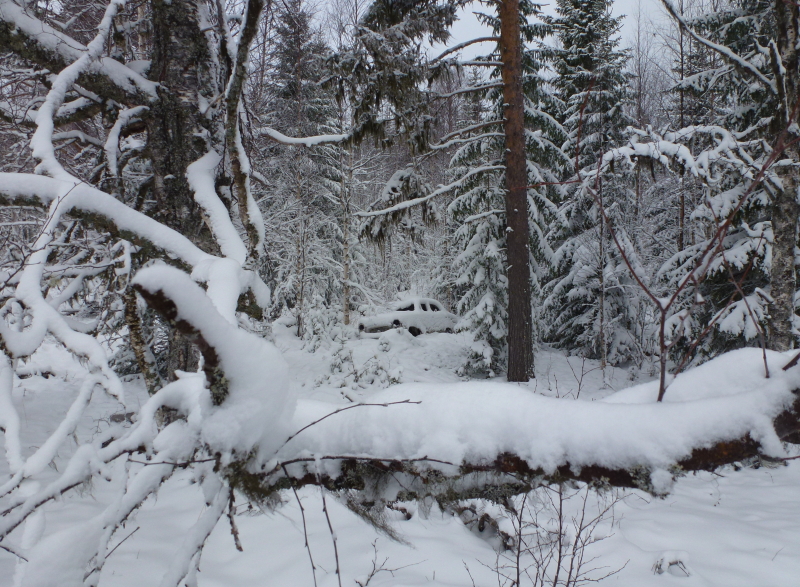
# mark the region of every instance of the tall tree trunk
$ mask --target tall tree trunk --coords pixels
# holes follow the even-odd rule
[[[783,166],[777,169],[783,183],[782,190],[775,195],[771,206],[773,237],[773,251],[770,278],[772,299],[769,323],[770,328],[769,345],[773,350],[788,350],[794,346],[791,323],[794,313],[794,297],[796,289],[795,247],[797,242],[797,229],[800,210],[797,199],[800,186],[800,173],[795,166]],[[800,64],[798,60],[798,43],[800,39],[800,8],[797,3],[775,0],[775,6],[778,46],[782,64],[786,108],[779,108],[773,123],[776,137],[798,121],[792,118],[800,95]],[[793,146],[783,152],[780,159],[789,158],[796,164],[800,161],[800,152]]]
[[[158,390],[161,383],[151,351],[144,337],[141,320],[137,306],[137,300],[135,292],[132,288],[128,287],[123,296],[124,304],[124,314],[125,322],[128,328],[129,342],[144,380],[149,395],[154,395]]]
[[[350,325],[350,301],[351,297],[350,278],[350,231],[351,213],[349,203],[349,194],[346,192],[352,184],[352,156],[350,159],[346,181],[343,173],[342,187],[343,221],[343,256],[342,263],[343,267],[342,284],[343,289],[342,294],[343,318],[344,325]]]
[[[505,109],[506,176],[507,262],[508,295],[508,381],[528,381],[533,374],[532,320],[530,270],[530,236],[527,194],[527,171],[525,147],[522,72],[522,44],[520,30],[519,0],[501,0],[498,11],[500,22],[500,51]]]
[[[201,95],[210,103],[214,100],[217,86],[217,75],[208,42],[200,26],[200,9],[196,0],[152,0],[152,48],[150,78],[159,83],[157,100],[151,105],[151,115],[147,121],[148,147],[151,155],[153,174],[153,184],[151,199],[156,202],[149,214],[164,224],[186,236],[202,249],[212,254],[219,254],[218,246],[196,202],[186,176],[187,167],[204,155],[220,133],[214,131],[214,117],[219,121],[220,116],[207,116],[200,112],[198,101]],[[167,361],[170,374],[177,370],[194,371],[197,367],[197,354],[192,350],[190,341],[176,331],[170,341]]]

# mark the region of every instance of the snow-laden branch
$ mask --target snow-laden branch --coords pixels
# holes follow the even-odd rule
[[[324,144],[337,143],[341,143],[350,139],[352,135],[348,133],[344,134],[337,134],[319,135],[299,138],[289,137],[273,129],[264,127],[259,132],[282,144],[289,145],[310,147]]]
[[[195,280],[207,283],[209,295],[218,309],[229,322],[235,323],[235,313],[238,296],[249,289],[253,292],[258,304],[264,307],[269,303],[270,291],[257,274],[242,267],[244,245],[237,248],[235,242],[230,247],[233,258],[220,258],[206,253],[194,245],[188,238],[147,216],[134,210],[107,194],[86,184],[61,181],[39,175],[0,173],[0,203],[18,203],[36,201],[52,207],[54,202],[58,202],[56,209],[59,218],[66,214],[89,215],[109,224],[111,228],[135,241],[140,240],[145,241],[192,268],[192,276]],[[208,179],[207,172],[198,167],[194,179],[200,188],[205,188]],[[224,227],[224,217],[230,223],[226,210],[216,210],[214,218]],[[214,200],[210,198],[207,204],[213,208]],[[200,199],[205,195],[209,196],[209,192],[201,192]],[[213,197],[224,208],[214,192]],[[231,228],[226,234],[231,235]]]
[[[744,178],[753,179],[762,172],[763,161],[747,152],[756,148],[764,148],[760,140],[745,140],[751,129],[742,133],[734,133],[722,127],[711,125],[688,127],[661,135],[652,131],[647,132],[630,129],[631,137],[627,145],[609,150],[603,156],[600,170],[594,167],[581,172],[584,179],[591,182],[597,175],[607,172],[615,161],[624,161],[632,168],[636,158],[651,159],[668,168],[674,162],[693,175],[709,183],[714,183],[713,168],[720,164],[735,168]],[[687,145],[698,134],[709,140],[713,144],[695,156]],[[766,179],[772,180],[772,172],[766,174]]]
[[[500,39],[501,38],[492,36],[493,37],[481,37],[472,39],[458,44],[452,47],[447,49],[437,57],[430,63],[435,63],[442,60],[447,56],[459,51],[464,48],[475,44],[487,42],[495,42],[499,43]]]
[[[456,64],[462,67],[473,66],[496,67],[502,67],[503,63],[500,61],[490,61],[474,60],[469,61],[465,61],[459,62]]]
[[[187,169],[187,180],[194,193],[194,198],[203,210],[211,230],[224,256],[243,265],[247,257],[247,249],[232,222],[228,210],[222,202],[216,192],[214,171],[222,159],[216,152],[210,151],[198,160],[189,165]]]
[[[504,120],[491,120],[489,121],[483,122],[461,128],[456,130],[441,137],[439,144],[443,144],[452,138],[490,126],[503,124]]]
[[[34,157],[40,161],[36,171],[58,179],[69,180],[73,179],[72,175],[65,171],[56,158],[53,143],[54,120],[56,112],[64,102],[67,92],[84,72],[101,57],[114,19],[120,8],[125,5],[125,0],[111,0],[107,7],[99,25],[97,34],[79,57],[60,72],[55,78],[43,104],[39,108],[36,118],[36,130],[29,143]],[[5,7],[1,4],[0,9]]]
[[[64,559],[69,562],[60,570],[59,580],[66,583],[84,584],[83,579],[100,572],[110,551],[108,544],[116,531],[135,509],[171,475],[177,462],[192,458],[198,446],[199,429],[203,413],[208,412],[210,403],[202,374],[183,374],[181,378],[160,390],[143,405],[139,412],[137,422],[129,429],[113,426],[89,443],[80,445],[58,476],[41,488],[36,484],[31,485],[33,491],[17,490],[9,496],[0,523],[0,541],[44,504],[96,475],[111,481],[119,494],[103,512],[76,527],[65,529],[61,534],[76,535],[66,542],[68,548],[79,546]],[[45,544],[31,551],[25,579],[35,584],[37,573],[54,572],[52,554]],[[170,407],[187,418],[160,429],[155,420],[161,407]],[[128,455],[144,450],[151,453],[145,467],[135,468],[128,462]],[[211,470],[206,475],[212,482],[216,479]]]
[[[461,186],[466,180],[475,175],[490,171],[503,170],[506,168],[500,165],[488,165],[471,169],[470,171],[460,178],[449,184],[441,186],[429,194],[422,197],[404,201],[384,209],[356,213],[355,216],[360,217],[370,217],[381,216],[404,210],[422,204]]]
[[[258,30],[258,25],[264,5],[263,0],[247,0],[245,7],[245,12],[243,16],[243,25],[238,36],[234,39],[225,20],[221,23],[227,40],[225,46],[230,56],[234,56],[231,72],[225,89],[225,110],[226,114],[225,127],[226,142],[234,147],[227,152],[233,174],[233,187],[240,219],[249,237],[250,251],[254,254],[263,250],[265,235],[264,221],[259,208],[252,194],[250,185],[251,165],[242,141],[240,125],[240,116],[243,111],[242,97],[247,76],[247,66],[249,59],[249,48]]]
[[[431,146],[431,150],[438,150],[445,149],[451,146],[467,144],[473,142],[490,138],[501,138],[505,136],[503,133],[496,132],[498,133],[488,133],[462,138],[453,138],[445,142],[439,143]]]
[[[11,0],[0,0],[0,43],[52,71],[59,71],[87,54],[87,47],[60,31],[31,16]],[[118,61],[109,57],[102,57],[93,61],[83,73],[86,76],[98,77],[106,87],[116,91],[114,98],[124,102],[126,98],[140,95],[150,99],[157,98],[156,84]]]
[[[778,94],[778,90],[774,82],[761,73],[759,69],[726,46],[718,44],[700,35],[694,31],[682,17],[674,5],[671,0],[661,0],[670,16],[678,22],[679,26],[686,32],[697,42],[711,49],[735,67],[748,74],[760,82],[774,94]]]
[[[188,238],[145,215],[132,209],[113,197],[87,184],[70,181],[63,181],[39,175],[14,173],[0,173],[0,203],[22,203],[34,201],[47,206],[58,199],[61,214],[79,213],[95,215],[107,220],[120,232],[127,232],[151,243],[175,258],[193,267],[205,260],[216,258],[195,246]]]
[[[81,533],[65,543],[82,545],[64,559],[68,561],[59,575],[59,580],[81,584],[84,578],[95,576],[94,585],[111,551],[111,538],[137,508],[180,466],[197,463],[200,478],[210,506],[190,529],[161,585],[176,587],[184,578],[196,572],[201,548],[227,505],[229,489],[211,464],[224,467],[239,455],[265,455],[267,463],[289,436],[295,403],[288,391],[287,369],[279,352],[272,344],[229,323],[216,309],[210,297],[185,273],[169,266],[152,266],[141,270],[131,283],[174,326],[192,338],[203,353],[205,361],[203,373],[178,373],[178,380],[160,389],[139,409],[135,423],[129,428],[114,425],[87,443],[80,445],[57,476],[46,484],[21,484],[48,466],[65,437],[71,434],[101,377],[89,375],[63,422],[27,461],[20,456],[16,411],[10,409],[11,369],[8,359],[0,354],[0,419],[6,438],[6,450],[13,477],[0,488],[0,496],[6,497],[0,521],[0,542],[44,504],[97,475],[110,481],[118,495],[101,513],[64,533]],[[45,570],[52,572],[52,551],[36,547],[30,552],[25,577],[32,582]],[[161,407],[173,408],[180,417],[165,427],[158,422]],[[146,462],[130,459],[132,453],[141,453]]]
[[[476,86],[467,86],[457,90],[447,93],[431,93],[434,97],[442,99],[454,97],[455,96],[473,92],[477,92],[495,88],[503,88],[503,82],[495,82],[493,83],[484,84]]]
[[[0,309],[0,341],[3,351],[11,357],[23,357],[31,355],[42,343],[46,334],[51,334],[76,356],[84,358],[88,363],[92,371],[102,374],[100,384],[124,405],[124,392],[120,381],[108,364],[105,352],[95,337],[74,330],[62,314],[43,297],[41,287],[45,269],[58,224],[67,210],[63,202],[71,196],[67,190],[55,194],[49,205],[48,216],[32,248],[32,252],[21,271],[13,298]],[[16,301],[20,303],[30,315],[30,323],[27,329],[12,328],[5,319]],[[15,179],[19,179],[17,174],[8,174]]]
[[[287,369],[283,358],[274,345],[229,323],[219,312],[208,295],[184,273],[177,269],[166,266],[155,266],[140,270],[131,283],[143,297],[177,327],[194,338],[205,358],[204,370],[214,393],[215,381],[227,388],[219,390],[221,406],[206,421],[201,432],[205,443],[229,457],[234,450],[246,454],[257,444],[267,451],[274,450],[280,440],[286,437],[287,424],[294,408],[288,392]]]
[[[23,469],[24,462],[22,456],[20,440],[20,419],[12,401],[12,396],[14,372],[10,360],[4,353],[0,353],[0,428],[4,434],[4,445],[7,463],[13,476]],[[0,489],[0,496],[4,493]]]
[[[72,130],[68,131],[64,131],[52,134],[52,141],[72,140],[76,140],[82,143],[89,144],[102,148],[104,147],[104,143],[98,139],[78,130]]]
[[[140,106],[121,110],[113,127],[109,130],[106,142],[102,146],[106,154],[107,166],[108,171],[111,176],[117,176],[118,172],[117,165],[117,161],[119,150],[119,140],[122,130],[141,115],[149,109],[145,106]]]

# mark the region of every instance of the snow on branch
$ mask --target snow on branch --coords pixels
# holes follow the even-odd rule
[[[30,356],[42,343],[46,335],[51,334],[72,353],[88,362],[91,373],[101,375],[98,383],[125,405],[124,393],[121,382],[108,364],[106,353],[100,344],[93,336],[76,331],[56,307],[43,297],[41,286],[48,258],[55,240],[56,229],[66,209],[62,204],[70,195],[69,189],[55,194],[50,202],[48,216],[19,275],[14,295],[0,309],[0,348],[10,359]],[[28,311],[30,323],[27,329],[22,329],[21,318],[17,318],[20,328],[11,327],[4,318],[13,311],[15,303],[20,305]],[[9,183],[19,179],[21,174],[11,174]]]
[[[67,552],[60,567],[53,569],[52,551],[44,543],[27,552],[26,580],[34,583],[42,572],[56,573],[60,581],[82,584],[85,578],[93,585],[113,549],[110,542],[127,519],[180,466],[195,466],[210,506],[189,531],[161,585],[177,587],[183,579],[196,573],[200,550],[228,503],[229,489],[216,473],[214,463],[224,466],[238,455],[254,455],[260,449],[272,455],[289,435],[294,404],[289,394],[285,363],[276,348],[270,343],[229,323],[217,310],[209,296],[184,272],[168,266],[151,266],[141,270],[131,284],[178,329],[194,338],[205,360],[203,373],[177,373],[178,379],[156,392],[138,411],[136,420],[130,428],[114,424],[78,448],[62,470],[46,484],[22,484],[46,468],[63,442],[73,431],[97,384],[104,384],[103,374],[89,374],[63,421],[43,444],[26,460],[20,455],[19,420],[11,403],[12,366],[6,354],[0,355],[0,416],[12,478],[0,487],[0,495],[6,499],[0,517],[0,542],[46,503],[97,476],[111,482],[118,494],[100,514],[58,534]],[[176,411],[177,419],[165,425],[159,415],[165,407]],[[25,273],[41,273],[40,264],[26,266]],[[141,454],[145,461],[130,459],[133,454]],[[18,288],[27,286],[24,279]]]
[[[478,43],[489,42],[500,42],[500,38],[492,36],[493,37],[482,37],[469,40],[458,44],[446,50],[433,60],[432,59],[432,64],[442,60],[447,56],[459,51],[464,48]]]
[[[60,31],[31,16],[11,0],[0,0],[0,43],[16,51],[21,55],[52,71],[60,71],[72,63],[77,61],[88,52],[87,47]],[[92,62],[82,74],[82,81],[87,81],[95,87],[99,84],[116,91],[116,95],[110,96],[123,102],[125,98],[141,95],[154,100],[157,96],[156,89],[157,85],[125,65],[110,57],[101,57]],[[84,80],[87,76],[97,78]]]
[[[454,145],[461,145],[490,138],[501,138],[505,136],[503,133],[495,132],[497,133],[486,133],[479,135],[471,136],[463,138],[453,138],[441,143],[431,145],[431,150],[439,150],[447,148]]]
[[[125,0],[112,0],[108,5],[98,28],[97,34],[80,56],[61,71],[55,78],[43,104],[39,108],[36,118],[36,130],[29,144],[34,157],[40,161],[36,171],[60,179],[69,180],[73,178],[57,161],[53,144],[54,119],[57,111],[64,102],[66,94],[81,75],[96,61],[101,57],[114,19],[120,8],[125,5]]]
[[[742,71],[747,73],[760,82],[774,94],[778,92],[775,82],[766,77],[759,69],[726,46],[717,44],[695,32],[682,17],[674,5],[671,0],[661,0],[670,16],[678,22],[681,29],[688,33],[695,41],[713,50],[728,62]]]
[[[288,390],[287,367],[281,354],[272,344],[229,323],[217,310],[208,295],[182,271],[168,266],[152,266],[139,271],[131,283],[143,298],[177,328],[194,338],[204,357],[204,369],[214,402],[221,406],[203,422],[202,439],[216,451],[230,457],[234,450],[246,455],[257,445],[266,451],[275,450],[279,441],[286,437],[288,422],[294,408]]]
[[[321,135],[299,138],[289,137],[271,128],[262,128],[259,132],[266,135],[277,142],[287,145],[296,145],[309,147],[332,143],[339,143],[347,141],[352,137],[352,133],[340,134],[335,134]]]
[[[432,96],[442,99],[449,98],[467,93],[484,91],[490,89],[503,87],[502,81],[474,86],[467,86],[457,90],[447,93],[439,93],[433,92]]]
[[[425,196],[404,201],[385,209],[356,213],[355,216],[360,217],[373,217],[386,215],[403,210],[425,203],[462,185],[464,181],[475,175],[491,171],[506,169],[503,165],[488,165],[471,169],[469,172],[457,180],[449,184],[440,186],[435,190]]]
[[[145,106],[140,106],[132,108],[120,110],[115,123],[109,132],[105,144],[101,145],[106,154],[106,159],[108,163],[108,171],[111,176],[117,176],[118,173],[117,162],[119,151],[119,140],[122,130],[131,123],[137,120],[138,117],[149,109]]]
[[[202,208],[212,232],[217,241],[224,256],[243,264],[247,257],[247,249],[232,222],[228,210],[222,202],[216,192],[214,171],[221,160],[221,156],[212,150],[198,160],[189,165],[187,169],[187,180],[194,193],[194,199]]]
[[[132,242],[147,242],[190,267],[193,279],[208,283],[208,294],[217,308],[229,322],[234,323],[238,296],[249,289],[253,292],[257,303],[264,308],[269,302],[270,290],[255,272],[243,269],[241,260],[246,252],[240,238],[231,225],[225,230],[225,222],[231,223],[226,211],[213,209],[213,201],[206,189],[208,181],[214,182],[209,177],[206,168],[196,167],[191,178],[200,190],[198,198],[208,197],[208,201],[200,202],[210,206],[225,235],[239,239],[240,247],[234,242],[224,250],[236,256],[232,258],[221,258],[205,253],[184,236],[153,219],[132,209],[109,195],[84,183],[74,183],[31,174],[0,173],[0,203],[29,203],[33,200],[50,207],[56,201],[59,218],[66,213],[93,217],[99,228],[110,228]],[[213,197],[220,207],[224,208],[214,192]]]
[[[199,249],[186,237],[141,213],[134,210],[107,194],[87,184],[59,180],[39,175],[16,173],[0,173],[0,203],[6,204],[35,202],[47,206],[58,199],[61,214],[73,213],[95,215],[104,219],[120,232],[132,233],[133,237],[147,241],[190,266],[194,267],[203,261],[216,258]]]

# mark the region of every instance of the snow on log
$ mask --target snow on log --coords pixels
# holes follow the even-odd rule
[[[351,138],[351,134],[330,134],[296,138],[287,136],[273,129],[265,127],[259,130],[261,133],[269,137],[279,143],[287,145],[311,147],[331,143],[341,143]]]
[[[768,356],[772,378],[764,378],[761,350],[744,348],[727,354],[674,378],[663,403],[657,403],[658,382],[651,382],[615,393],[602,401],[588,402],[545,397],[513,384],[489,382],[398,385],[370,397],[369,404],[330,415],[337,406],[320,401],[302,400],[296,405],[294,429],[302,431],[288,441],[271,461],[231,470],[231,482],[255,497],[292,484],[313,484],[365,490],[375,499],[393,500],[399,497],[491,497],[503,486],[524,490],[538,479],[561,480],[570,479],[644,488],[657,494],[668,493],[673,477],[682,471],[710,469],[759,455],[778,459],[785,456],[782,441],[797,440],[800,378],[800,369],[781,370],[790,357],[772,351]]]

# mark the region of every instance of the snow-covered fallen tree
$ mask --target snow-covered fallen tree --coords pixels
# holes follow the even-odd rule
[[[770,353],[770,365],[777,374],[765,380],[759,350],[746,349],[732,352],[678,376],[670,386],[668,400],[657,404],[658,384],[653,382],[627,389],[596,402],[569,401],[538,395],[512,384],[476,382],[434,385],[416,384],[399,385],[370,396],[370,404],[325,418],[335,407],[308,400],[297,402],[294,428],[302,431],[280,448],[273,470],[285,469],[294,478],[313,483],[316,475],[327,477],[329,483],[358,484],[390,501],[399,494],[442,497],[464,495],[492,496],[495,484],[533,484],[544,479],[552,481],[571,479],[646,489],[657,494],[668,492],[671,478],[685,471],[709,469],[758,455],[779,459],[785,456],[781,442],[797,437],[796,416],[800,370],[781,371],[788,359],[780,353]],[[355,476],[351,465],[361,462],[370,466]],[[381,477],[382,486],[370,485],[370,476]],[[264,475],[262,484],[274,483],[274,477]],[[387,475],[377,475],[383,467]]]

